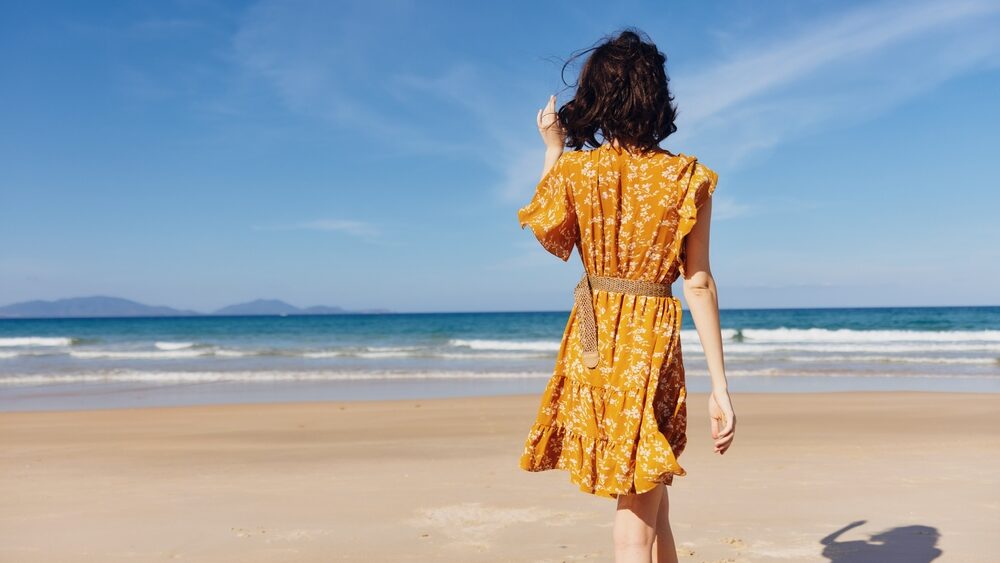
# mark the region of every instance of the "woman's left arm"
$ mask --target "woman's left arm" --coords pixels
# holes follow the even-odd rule
[[[685,263],[683,289],[690,313],[703,348],[712,384],[712,390],[709,396],[709,408],[712,436],[715,441],[715,452],[725,454],[734,439],[736,421],[726,379],[716,285],[710,267],[709,248],[711,211],[712,203],[709,198],[698,211],[697,221],[683,242],[685,246]]]

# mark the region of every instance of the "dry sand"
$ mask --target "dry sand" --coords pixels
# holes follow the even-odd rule
[[[614,501],[580,493],[561,470],[530,474],[516,467],[524,439],[538,404],[535,395],[490,398],[215,406],[0,414],[0,561],[381,561],[610,561]],[[940,561],[1000,561],[1000,494],[997,481],[1000,453],[998,396],[937,393],[828,393],[824,394],[744,394],[735,396],[739,425],[735,446],[724,457],[711,453],[704,394],[690,395],[689,447],[679,459],[689,473],[669,489],[681,561],[928,561],[940,550]],[[821,538],[860,519],[866,522],[844,533],[824,557]]]

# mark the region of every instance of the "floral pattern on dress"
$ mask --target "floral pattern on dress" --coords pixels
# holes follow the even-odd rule
[[[543,393],[536,418],[529,431],[519,463],[525,471],[568,470],[571,481],[585,492],[613,499],[619,495],[644,493],[660,483],[670,485],[674,476],[687,474],[677,461],[686,444],[686,390],[680,343],[681,305],[676,297],[640,296],[593,289],[592,294],[598,333],[599,366],[591,370],[584,365],[575,304],[569,315],[553,371]],[[517,212],[521,227],[529,226],[543,248],[566,262],[575,246],[587,273],[670,284],[683,273],[683,240],[696,223],[698,211],[716,190],[717,174],[691,156],[659,152],[639,156],[606,144],[596,149],[564,152],[538,184],[533,199]]]

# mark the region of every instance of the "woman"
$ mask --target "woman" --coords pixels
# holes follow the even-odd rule
[[[694,157],[661,149],[658,144],[677,129],[662,53],[635,30],[627,30],[593,48],[581,70],[574,98],[556,111],[554,95],[536,118],[546,148],[545,165],[533,199],[517,213],[522,228],[528,225],[544,248],[565,261],[576,246],[586,271],[574,291],[575,298],[554,368],[526,442],[519,466],[528,471],[568,469],[571,481],[585,492],[618,500],[613,534],[616,561],[677,561],[668,518],[667,486],[674,476],[687,473],[676,461],[686,445],[686,393],[680,341],[681,304],[671,293],[671,282],[683,276],[684,294],[705,353],[712,382],[709,409],[715,453],[725,454],[735,435],[735,418],[725,375],[716,288],[709,266],[710,201],[718,176]]]

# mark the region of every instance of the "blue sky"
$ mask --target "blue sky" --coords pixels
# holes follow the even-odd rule
[[[720,174],[713,226],[713,266],[723,307],[1000,304],[1000,205],[995,154],[1000,142],[1000,2],[501,2],[182,2],[5,2],[0,33],[0,303],[101,294],[203,311],[262,296],[296,303],[410,311],[567,310],[580,269],[578,256],[565,263],[543,251],[528,230],[519,230],[515,211],[531,198],[544,156],[533,119],[550,92],[569,99],[558,77],[562,59],[625,25],[639,25],[663,50],[680,112],[679,131],[664,142],[665,148],[696,155]]]

